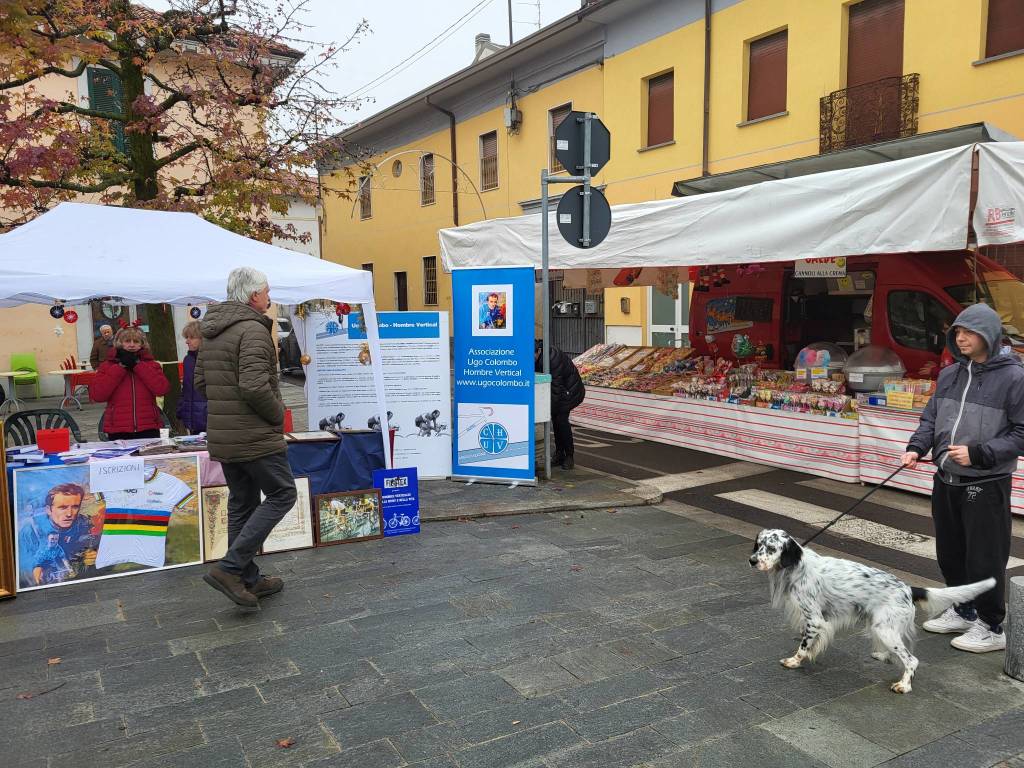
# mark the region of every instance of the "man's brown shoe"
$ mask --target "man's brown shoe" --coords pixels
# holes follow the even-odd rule
[[[277,593],[282,591],[284,586],[282,578],[270,576],[263,576],[253,585],[249,587],[249,591],[258,598],[263,598]]]
[[[214,566],[202,577],[205,582],[222,593],[238,605],[244,607],[258,607],[258,598],[246,588],[240,576],[229,573],[218,566]]]

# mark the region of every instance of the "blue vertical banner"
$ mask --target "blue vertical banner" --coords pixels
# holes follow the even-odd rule
[[[534,427],[534,271],[532,267],[454,270],[452,276],[453,296],[454,350],[453,477],[535,483]]]
[[[381,490],[382,516],[385,536],[393,536],[419,533],[420,529],[418,484],[418,477],[416,467],[386,470],[373,470],[373,486]]]

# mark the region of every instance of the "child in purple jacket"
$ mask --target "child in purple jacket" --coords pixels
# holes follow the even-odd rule
[[[200,321],[194,320],[183,327],[182,335],[189,350],[183,361],[182,389],[176,412],[178,418],[192,435],[207,431],[207,399],[195,389],[193,382],[195,367],[201,342]]]

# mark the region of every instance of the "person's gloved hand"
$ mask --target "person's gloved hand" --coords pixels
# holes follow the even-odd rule
[[[129,351],[119,347],[116,353],[116,358],[120,364],[130,371],[134,368],[138,361],[138,357],[136,353]]]

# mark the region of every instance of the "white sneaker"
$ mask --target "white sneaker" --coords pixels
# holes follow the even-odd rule
[[[922,626],[926,631],[936,633],[961,633],[969,631],[976,623],[965,619],[958,614],[952,606],[937,617],[924,622]]]
[[[978,620],[967,632],[953,639],[950,645],[960,650],[976,653],[984,653],[994,651],[1004,650],[1006,645],[1006,637],[1005,632],[996,633],[991,630],[985,622]]]

